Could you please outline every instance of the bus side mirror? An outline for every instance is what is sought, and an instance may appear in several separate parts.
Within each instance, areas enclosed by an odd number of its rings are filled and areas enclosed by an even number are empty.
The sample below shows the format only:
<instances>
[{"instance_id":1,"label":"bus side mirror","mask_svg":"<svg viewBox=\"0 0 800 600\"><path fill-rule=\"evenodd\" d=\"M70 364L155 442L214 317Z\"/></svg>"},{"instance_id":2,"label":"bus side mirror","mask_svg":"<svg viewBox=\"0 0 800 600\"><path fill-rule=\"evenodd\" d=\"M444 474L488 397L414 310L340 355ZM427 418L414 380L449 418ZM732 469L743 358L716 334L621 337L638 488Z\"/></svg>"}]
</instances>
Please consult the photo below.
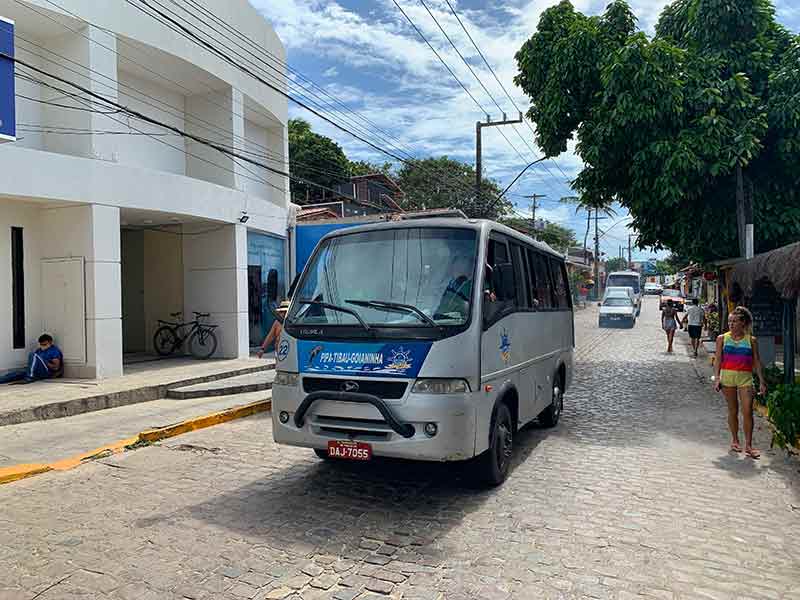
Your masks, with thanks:
<instances>
[{"instance_id":1,"label":"bus side mirror","mask_svg":"<svg viewBox=\"0 0 800 600\"><path fill-rule=\"evenodd\" d=\"M499 291L500 299L506 301L514 299L516 295L516 290L515 286L513 265L510 263L505 263L496 266L495 270L496 282L495 281L496 287Z\"/></svg>"},{"instance_id":2,"label":"bus side mirror","mask_svg":"<svg viewBox=\"0 0 800 600\"><path fill-rule=\"evenodd\" d=\"M266 287L266 292L267 300L271 305L277 301L278 291L278 271L275 269L270 269L267 276Z\"/></svg>"}]
</instances>

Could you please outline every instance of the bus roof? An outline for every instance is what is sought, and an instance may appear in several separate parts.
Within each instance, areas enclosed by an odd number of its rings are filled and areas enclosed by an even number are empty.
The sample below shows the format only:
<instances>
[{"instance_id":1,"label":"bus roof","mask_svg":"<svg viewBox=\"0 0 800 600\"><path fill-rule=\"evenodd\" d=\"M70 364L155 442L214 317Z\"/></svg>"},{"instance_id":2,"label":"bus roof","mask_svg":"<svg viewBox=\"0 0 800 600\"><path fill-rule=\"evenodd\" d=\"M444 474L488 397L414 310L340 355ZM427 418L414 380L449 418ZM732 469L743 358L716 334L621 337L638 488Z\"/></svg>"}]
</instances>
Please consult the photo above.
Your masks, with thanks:
<instances>
[{"instance_id":1,"label":"bus roof","mask_svg":"<svg viewBox=\"0 0 800 600\"><path fill-rule=\"evenodd\" d=\"M628 271L618 271L612 272L607 274L607 278L608 277L616 275L623 275L634 276L638 277L641 275L639 272L631 270L626 270Z\"/></svg>"},{"instance_id":2,"label":"bus roof","mask_svg":"<svg viewBox=\"0 0 800 600\"><path fill-rule=\"evenodd\" d=\"M563 260L564 256L552 249L548 244L536 240L509 227L494 221L483 219L437 218L423 218L418 219L383 221L339 229L331 232L324 236L320 241L356 233L386 229L433 228L470 229L478 232L489 231L496 231L526 244L533 246L546 253Z\"/></svg>"}]
</instances>

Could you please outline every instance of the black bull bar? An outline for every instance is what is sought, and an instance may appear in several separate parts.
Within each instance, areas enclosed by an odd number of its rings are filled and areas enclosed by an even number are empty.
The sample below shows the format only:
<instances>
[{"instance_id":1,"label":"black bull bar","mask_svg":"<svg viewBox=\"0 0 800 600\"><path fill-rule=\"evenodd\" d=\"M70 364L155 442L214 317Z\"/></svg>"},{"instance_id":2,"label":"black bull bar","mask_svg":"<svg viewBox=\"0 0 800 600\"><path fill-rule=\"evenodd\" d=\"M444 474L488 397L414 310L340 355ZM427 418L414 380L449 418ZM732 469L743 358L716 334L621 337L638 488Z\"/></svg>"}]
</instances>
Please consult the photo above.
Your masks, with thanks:
<instances>
[{"instance_id":1,"label":"black bull bar","mask_svg":"<svg viewBox=\"0 0 800 600\"><path fill-rule=\"evenodd\" d=\"M385 401L375 395L355 392L318 391L308 394L301 403L294 415L294 423L299 429L303 426L306 414L315 401L322 400L329 400L373 405L381 414L386 422L393 431L406 438L412 438L415 433L415 428L410 424L400 422L394 415Z\"/></svg>"}]
</instances>

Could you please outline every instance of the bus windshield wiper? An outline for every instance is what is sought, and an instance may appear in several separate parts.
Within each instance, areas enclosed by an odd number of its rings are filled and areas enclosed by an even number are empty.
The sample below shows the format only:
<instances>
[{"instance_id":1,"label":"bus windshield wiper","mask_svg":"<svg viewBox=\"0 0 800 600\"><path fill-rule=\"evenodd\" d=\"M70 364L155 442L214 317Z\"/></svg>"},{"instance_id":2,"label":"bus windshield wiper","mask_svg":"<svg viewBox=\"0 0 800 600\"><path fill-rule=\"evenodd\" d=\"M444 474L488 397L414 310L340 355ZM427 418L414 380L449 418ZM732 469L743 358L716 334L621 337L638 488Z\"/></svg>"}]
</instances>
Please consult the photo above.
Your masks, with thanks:
<instances>
[{"instance_id":1,"label":"bus windshield wiper","mask_svg":"<svg viewBox=\"0 0 800 600\"><path fill-rule=\"evenodd\" d=\"M342 312L353 316L366 331L371 332L372 330L370 326L364 321L357 311L349 308L317 300L298 299L298 303L302 305L308 305L319 306L319 307L334 311Z\"/></svg>"},{"instance_id":2,"label":"bus windshield wiper","mask_svg":"<svg viewBox=\"0 0 800 600\"><path fill-rule=\"evenodd\" d=\"M428 326L436 328L440 328L440 326L421 310L413 305L403 304L389 301L375 300L345 300L346 303L370 308L381 309L388 311L415 315L417 317Z\"/></svg>"}]
</instances>

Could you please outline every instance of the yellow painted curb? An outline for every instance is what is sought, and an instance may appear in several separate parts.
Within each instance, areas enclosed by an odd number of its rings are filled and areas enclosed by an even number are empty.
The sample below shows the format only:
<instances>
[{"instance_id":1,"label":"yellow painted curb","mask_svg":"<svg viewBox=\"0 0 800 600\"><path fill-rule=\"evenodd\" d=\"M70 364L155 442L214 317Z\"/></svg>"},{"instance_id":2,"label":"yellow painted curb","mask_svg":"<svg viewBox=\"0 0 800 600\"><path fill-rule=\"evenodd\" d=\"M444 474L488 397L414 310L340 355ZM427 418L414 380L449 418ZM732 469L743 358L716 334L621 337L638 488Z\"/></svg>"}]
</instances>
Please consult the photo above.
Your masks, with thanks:
<instances>
[{"instance_id":1,"label":"yellow painted curb","mask_svg":"<svg viewBox=\"0 0 800 600\"><path fill-rule=\"evenodd\" d=\"M193 431L205 428L270 410L271 406L271 400L263 400L235 407L219 412L187 420L176 424L144 431L140 433L138 437L140 442L151 443Z\"/></svg>"},{"instance_id":2,"label":"yellow painted curb","mask_svg":"<svg viewBox=\"0 0 800 600\"><path fill-rule=\"evenodd\" d=\"M51 471L66 471L77 467L86 462L120 453L139 445L145 445L193 431L205 428L270 410L272 405L271 399L267 399L190 419L171 425L144 431L135 436L118 441L72 457L46 464L22 464L5 467L0 467L0 485Z\"/></svg>"},{"instance_id":3,"label":"yellow painted curb","mask_svg":"<svg viewBox=\"0 0 800 600\"><path fill-rule=\"evenodd\" d=\"M40 474L51 470L50 465L38 464L19 464L14 466L0 468L0 485Z\"/></svg>"}]
</instances>

